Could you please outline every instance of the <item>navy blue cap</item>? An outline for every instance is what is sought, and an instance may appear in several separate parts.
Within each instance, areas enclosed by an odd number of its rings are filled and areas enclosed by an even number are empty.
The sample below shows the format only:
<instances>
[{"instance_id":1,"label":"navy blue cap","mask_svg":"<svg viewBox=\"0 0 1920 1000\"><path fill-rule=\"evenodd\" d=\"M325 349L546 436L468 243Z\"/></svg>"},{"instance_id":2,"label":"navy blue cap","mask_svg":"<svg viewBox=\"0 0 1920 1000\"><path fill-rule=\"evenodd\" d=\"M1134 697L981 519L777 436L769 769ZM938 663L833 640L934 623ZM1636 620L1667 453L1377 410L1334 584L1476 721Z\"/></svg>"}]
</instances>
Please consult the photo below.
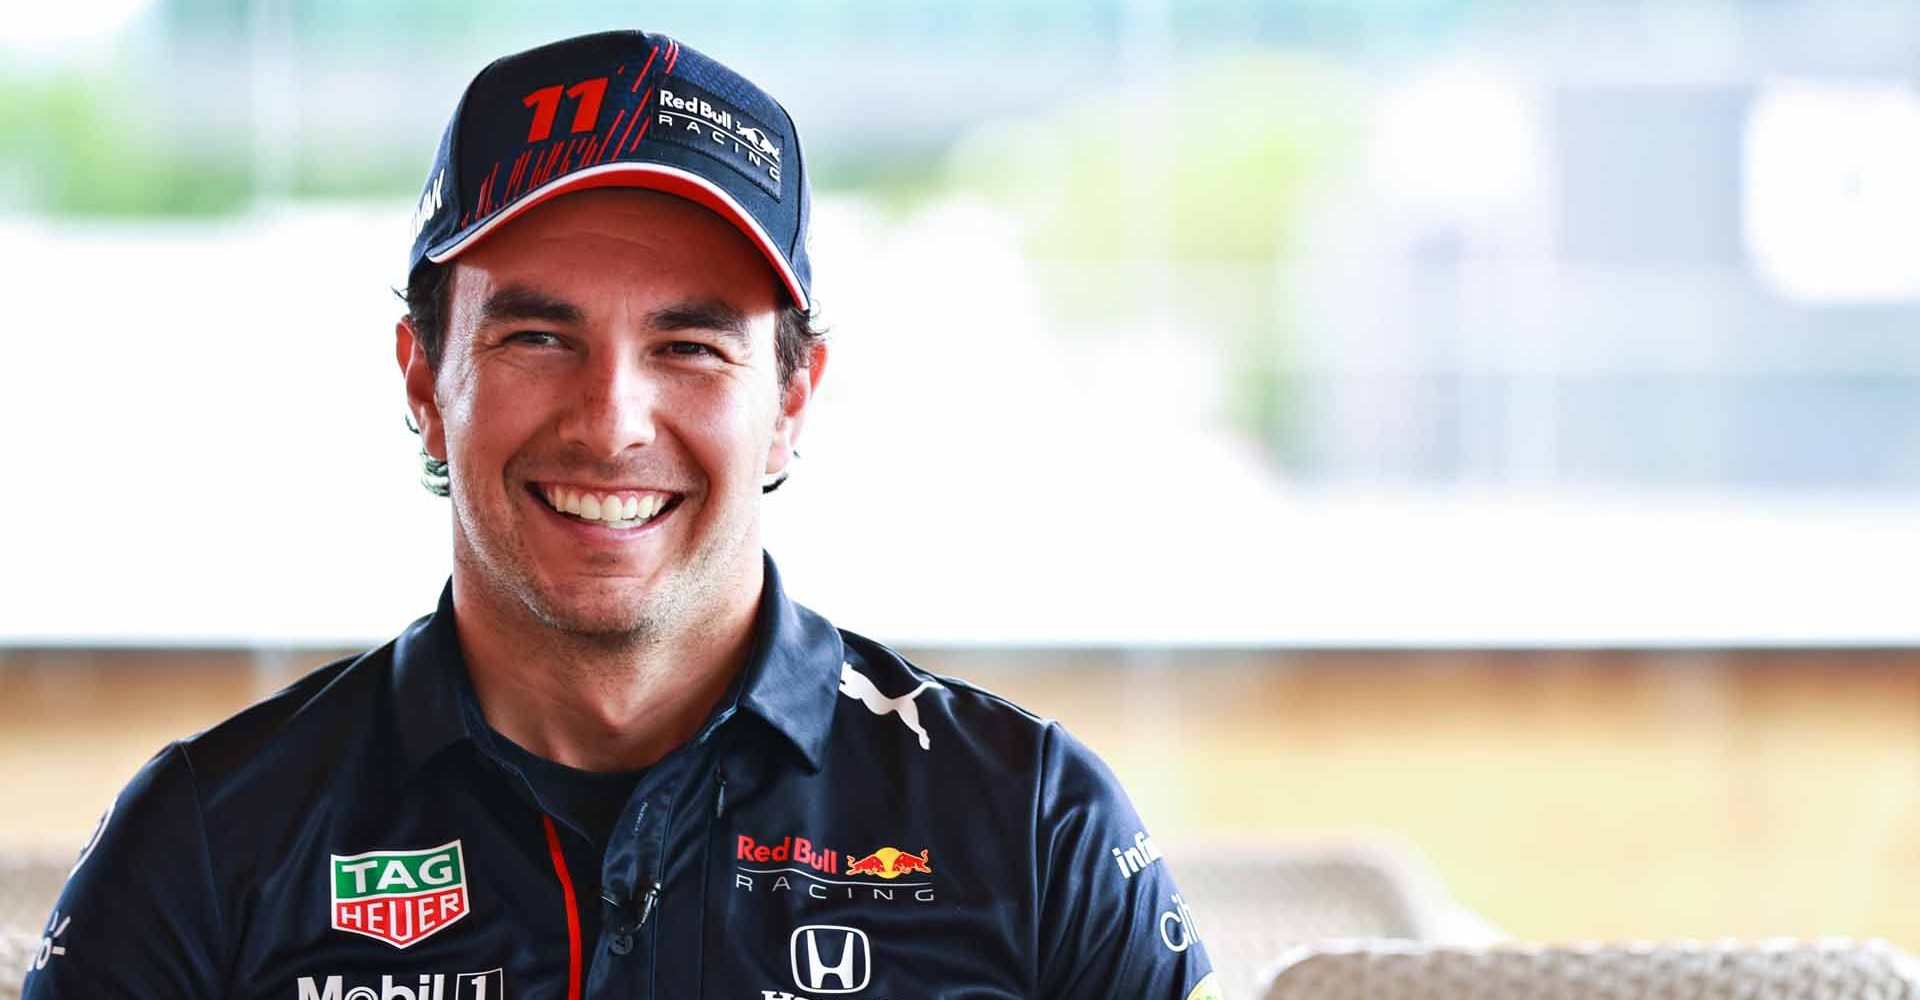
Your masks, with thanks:
<instances>
[{"instance_id":1,"label":"navy blue cap","mask_svg":"<svg viewBox=\"0 0 1920 1000\"><path fill-rule=\"evenodd\" d=\"M409 271L423 261L446 262L527 209L567 192L600 187L630 187L661 191L693 201L726 218L759 248L799 308L810 309L810 267L806 253L809 195L797 133L786 110L766 92L720 63L666 36L635 31L613 31L571 38L495 60L470 82L446 129L414 215Z\"/></svg>"}]
</instances>

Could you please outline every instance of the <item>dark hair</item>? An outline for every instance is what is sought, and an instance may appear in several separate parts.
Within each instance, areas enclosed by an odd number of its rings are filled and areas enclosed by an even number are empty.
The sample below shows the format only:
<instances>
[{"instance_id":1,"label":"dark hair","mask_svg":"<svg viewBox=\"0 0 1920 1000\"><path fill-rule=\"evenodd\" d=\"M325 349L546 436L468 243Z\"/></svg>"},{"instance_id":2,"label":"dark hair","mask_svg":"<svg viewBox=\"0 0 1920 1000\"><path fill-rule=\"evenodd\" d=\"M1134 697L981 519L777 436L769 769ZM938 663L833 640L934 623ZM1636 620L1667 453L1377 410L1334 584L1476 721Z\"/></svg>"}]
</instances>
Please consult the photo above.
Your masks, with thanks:
<instances>
[{"instance_id":1,"label":"dark hair","mask_svg":"<svg viewBox=\"0 0 1920 1000\"><path fill-rule=\"evenodd\" d=\"M423 261L411 271L405 292L396 292L406 305L408 319L432 369L437 371L444 353L446 312L453 270L452 266ZM825 336L825 330L816 325L814 315L788 301L781 309L776 321L775 350L779 384L784 387L795 374L808 366L812 347ZM437 495L448 496L450 491L447 463L428 454L422 447L422 485ZM786 481L784 471L762 491L770 492Z\"/></svg>"}]
</instances>

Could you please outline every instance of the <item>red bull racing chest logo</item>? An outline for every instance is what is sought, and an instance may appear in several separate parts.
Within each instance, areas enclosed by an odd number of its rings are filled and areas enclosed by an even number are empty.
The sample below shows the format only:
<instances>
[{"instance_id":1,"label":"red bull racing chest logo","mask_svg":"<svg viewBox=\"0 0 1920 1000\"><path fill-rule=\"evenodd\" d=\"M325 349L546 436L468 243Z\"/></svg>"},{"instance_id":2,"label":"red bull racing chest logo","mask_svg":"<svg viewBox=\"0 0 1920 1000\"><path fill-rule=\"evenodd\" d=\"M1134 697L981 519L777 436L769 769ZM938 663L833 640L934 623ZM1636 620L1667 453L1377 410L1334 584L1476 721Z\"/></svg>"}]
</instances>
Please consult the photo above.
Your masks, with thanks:
<instances>
[{"instance_id":1,"label":"red bull racing chest logo","mask_svg":"<svg viewBox=\"0 0 1920 1000\"><path fill-rule=\"evenodd\" d=\"M889 846L861 854L822 848L808 838L786 837L765 843L744 835L737 837L735 887L743 892L798 893L817 900L842 899L884 901L903 900L934 902L933 868L929 848L913 853Z\"/></svg>"},{"instance_id":2,"label":"red bull racing chest logo","mask_svg":"<svg viewBox=\"0 0 1920 1000\"><path fill-rule=\"evenodd\" d=\"M375 850L347 856L331 855L332 908L332 929L368 936L403 949L444 929L468 914L469 904L461 842L457 840L425 850Z\"/></svg>"},{"instance_id":3,"label":"red bull racing chest logo","mask_svg":"<svg viewBox=\"0 0 1920 1000\"><path fill-rule=\"evenodd\" d=\"M923 850L916 855L904 852L892 847L883 847L876 851L850 862L848 866L848 874L869 875L890 880L912 873L932 873L928 856L930 850Z\"/></svg>"}]
</instances>

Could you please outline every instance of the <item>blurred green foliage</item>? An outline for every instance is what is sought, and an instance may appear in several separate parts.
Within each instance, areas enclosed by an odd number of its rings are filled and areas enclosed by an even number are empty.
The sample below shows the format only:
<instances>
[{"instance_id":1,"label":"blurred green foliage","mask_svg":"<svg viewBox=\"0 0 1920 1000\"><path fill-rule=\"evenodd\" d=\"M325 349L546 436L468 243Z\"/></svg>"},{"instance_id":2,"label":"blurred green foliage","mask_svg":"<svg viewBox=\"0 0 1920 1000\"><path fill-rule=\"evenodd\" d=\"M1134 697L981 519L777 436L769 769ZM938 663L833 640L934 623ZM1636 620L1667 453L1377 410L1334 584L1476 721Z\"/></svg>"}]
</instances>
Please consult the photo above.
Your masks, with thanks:
<instances>
[{"instance_id":1,"label":"blurred green foliage","mask_svg":"<svg viewBox=\"0 0 1920 1000\"><path fill-rule=\"evenodd\" d=\"M1124 336L1147 291L1177 316L1179 328L1210 339L1227 362L1232 418L1284 461L1297 437L1289 405L1286 313L1276 291L1308 188L1353 140L1346 88L1318 62L1269 54L1224 56L1149 66L1090 98L993 118L961 133L895 133L890 143L838 144L815 150L815 186L855 194L903 214L947 196L977 196L1001 205L1018 220L1033 262L1062 264L1072 280L1040 282L1064 335ZM0 208L72 217L203 217L245 211L260 196L411 197L418 179L422 151L372 137L288 135L294 147L258 150L245 117L210 126L175 88L149 85L112 63L0 71ZM176 37L225 33L244 40L249 6L241 0L174 0L168 7L168 27ZM301 39L347 35L372 14L364 0L329 10L295 0L281 9L282 27ZM1111 4L1091 3L1046 12L974 11L973 17L1016 17L1035 31L1059 18L1095 21L1102 35L1119 30ZM461 12L438 2L415 14L458 23Z\"/></svg>"},{"instance_id":2,"label":"blurred green foliage","mask_svg":"<svg viewBox=\"0 0 1920 1000\"><path fill-rule=\"evenodd\" d=\"M285 176L262 183L251 136L245 129L180 126L167 103L137 90L121 76L69 68L34 76L0 75L0 134L8 138L0 157L0 208L69 217L205 217L245 211L261 193L289 197L385 197L404 199L414 195L423 156L420 151L302 136L293 148L275 151L275 163L284 165Z\"/></svg>"},{"instance_id":3,"label":"blurred green foliage","mask_svg":"<svg viewBox=\"0 0 1920 1000\"><path fill-rule=\"evenodd\" d=\"M9 137L0 165L9 180L0 194L11 208L29 208L61 215L90 216L142 215L151 216L209 215L238 210L248 204L253 194L246 151L233 144L173 132L143 110L128 80L74 69L26 78L11 73L0 77L0 133Z\"/></svg>"},{"instance_id":4,"label":"blurred green foliage","mask_svg":"<svg viewBox=\"0 0 1920 1000\"><path fill-rule=\"evenodd\" d=\"M1341 89L1317 65L1284 59L1243 57L1194 67L1171 76L1156 94L1145 86L1116 87L1097 98L1028 119L990 124L956 149L948 179L952 188L981 192L1022 211L1036 255L1061 258L1164 257L1179 260L1266 262L1276 260L1312 173L1352 138Z\"/></svg>"},{"instance_id":5,"label":"blurred green foliage","mask_svg":"<svg viewBox=\"0 0 1920 1000\"><path fill-rule=\"evenodd\" d=\"M1021 221L1032 258L1060 263L1071 279L1044 284L1063 330L1088 329L1110 332L1158 304L1169 309L1178 329L1211 340L1227 365L1229 417L1284 464L1295 454L1297 441L1288 313L1277 291L1312 184L1342 161L1358 137L1349 89L1317 63L1274 57L1238 57L1169 73L1163 84L1116 87L1100 97L1025 119L989 125L955 147L944 188L974 192L1005 206Z\"/></svg>"},{"instance_id":6,"label":"blurred green foliage","mask_svg":"<svg viewBox=\"0 0 1920 1000\"><path fill-rule=\"evenodd\" d=\"M951 142L929 140L900 142L884 148L861 148L850 145L806 144L807 166L814 190L855 195L898 217L951 190L946 166L953 149Z\"/></svg>"}]
</instances>

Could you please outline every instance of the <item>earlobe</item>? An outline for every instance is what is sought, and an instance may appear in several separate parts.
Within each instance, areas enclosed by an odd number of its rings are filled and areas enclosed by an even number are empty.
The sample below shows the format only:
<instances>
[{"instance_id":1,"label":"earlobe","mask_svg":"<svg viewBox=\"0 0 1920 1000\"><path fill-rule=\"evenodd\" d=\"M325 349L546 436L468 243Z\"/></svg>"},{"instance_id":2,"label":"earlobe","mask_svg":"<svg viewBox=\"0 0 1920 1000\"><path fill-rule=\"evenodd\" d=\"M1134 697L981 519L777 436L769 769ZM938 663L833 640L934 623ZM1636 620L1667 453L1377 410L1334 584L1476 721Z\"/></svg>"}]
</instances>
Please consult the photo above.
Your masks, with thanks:
<instances>
[{"instance_id":1,"label":"earlobe","mask_svg":"<svg viewBox=\"0 0 1920 1000\"><path fill-rule=\"evenodd\" d=\"M793 444L798 428L789 416L783 415L776 425L774 438L768 452L766 463L763 471L768 476L782 476L796 454Z\"/></svg>"},{"instance_id":2,"label":"earlobe","mask_svg":"<svg viewBox=\"0 0 1920 1000\"><path fill-rule=\"evenodd\" d=\"M807 410L818 387L827 359L827 349L824 342L816 342L810 346L808 366L793 374L785 390L782 402L782 411L776 422L773 442L769 452L765 472L770 476L782 473L797 454L796 446Z\"/></svg>"},{"instance_id":3,"label":"earlobe","mask_svg":"<svg viewBox=\"0 0 1920 1000\"><path fill-rule=\"evenodd\" d=\"M408 411L421 437L422 449L433 458L442 461L446 460L444 429L434 398L435 375L424 348L408 318L402 317L396 325L396 360L401 370L408 400Z\"/></svg>"}]
</instances>

